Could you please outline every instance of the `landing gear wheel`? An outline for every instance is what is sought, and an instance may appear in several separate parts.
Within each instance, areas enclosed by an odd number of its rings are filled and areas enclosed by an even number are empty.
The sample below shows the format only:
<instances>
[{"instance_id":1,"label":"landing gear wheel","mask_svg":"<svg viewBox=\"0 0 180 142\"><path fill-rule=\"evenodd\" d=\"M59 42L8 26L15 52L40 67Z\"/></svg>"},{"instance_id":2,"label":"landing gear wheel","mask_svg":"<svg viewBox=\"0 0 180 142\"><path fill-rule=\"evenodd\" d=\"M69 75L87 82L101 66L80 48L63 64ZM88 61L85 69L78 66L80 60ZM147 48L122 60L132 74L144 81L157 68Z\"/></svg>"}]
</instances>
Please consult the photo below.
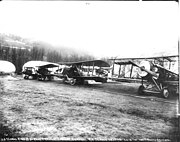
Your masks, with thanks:
<instances>
[{"instance_id":1,"label":"landing gear wheel","mask_svg":"<svg viewBox=\"0 0 180 142\"><path fill-rule=\"evenodd\" d=\"M62 83L66 83L66 80L68 79L63 78L62 81Z\"/></svg>"},{"instance_id":2,"label":"landing gear wheel","mask_svg":"<svg viewBox=\"0 0 180 142\"><path fill-rule=\"evenodd\" d=\"M43 76L42 75L38 75L38 81L43 81Z\"/></svg>"},{"instance_id":3,"label":"landing gear wheel","mask_svg":"<svg viewBox=\"0 0 180 142\"><path fill-rule=\"evenodd\" d=\"M161 94L164 98L168 98L170 94L168 89L167 88L163 88L161 92Z\"/></svg>"},{"instance_id":4,"label":"landing gear wheel","mask_svg":"<svg viewBox=\"0 0 180 142\"><path fill-rule=\"evenodd\" d=\"M43 76L42 80L45 81L46 80L46 76Z\"/></svg>"},{"instance_id":5,"label":"landing gear wheel","mask_svg":"<svg viewBox=\"0 0 180 142\"><path fill-rule=\"evenodd\" d=\"M38 77L38 81L42 81L42 78L40 77Z\"/></svg>"},{"instance_id":6,"label":"landing gear wheel","mask_svg":"<svg viewBox=\"0 0 180 142\"><path fill-rule=\"evenodd\" d=\"M145 93L143 92L145 88L143 85L141 85L138 90L138 94L141 95L142 95Z\"/></svg>"},{"instance_id":7,"label":"landing gear wheel","mask_svg":"<svg viewBox=\"0 0 180 142\"><path fill-rule=\"evenodd\" d=\"M72 86L76 84L76 80L75 79L71 79L70 81L70 85L72 85Z\"/></svg>"},{"instance_id":8,"label":"landing gear wheel","mask_svg":"<svg viewBox=\"0 0 180 142\"><path fill-rule=\"evenodd\" d=\"M28 76L24 76L24 79L29 79L29 77Z\"/></svg>"}]
</instances>

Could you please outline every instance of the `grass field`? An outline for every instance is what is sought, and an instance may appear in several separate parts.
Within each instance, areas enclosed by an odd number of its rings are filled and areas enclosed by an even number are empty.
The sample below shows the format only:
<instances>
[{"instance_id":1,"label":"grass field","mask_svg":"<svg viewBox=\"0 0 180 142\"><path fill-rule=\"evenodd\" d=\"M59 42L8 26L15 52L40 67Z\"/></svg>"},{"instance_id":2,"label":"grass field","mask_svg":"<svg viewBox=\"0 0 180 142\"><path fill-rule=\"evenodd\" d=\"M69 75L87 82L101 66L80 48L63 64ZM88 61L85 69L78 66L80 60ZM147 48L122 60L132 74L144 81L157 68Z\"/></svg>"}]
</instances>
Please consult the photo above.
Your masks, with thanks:
<instances>
[{"instance_id":1,"label":"grass field","mask_svg":"<svg viewBox=\"0 0 180 142\"><path fill-rule=\"evenodd\" d=\"M176 141L177 130L176 103L174 99L170 100L175 103L160 102L155 100L138 98L127 95L132 94L137 95L136 92L138 85L130 85L123 83L118 83L96 84L81 86L71 86L67 84L63 84L61 81L43 82L32 80L23 80L20 76L16 79L8 78L1 78L0 81L1 86L0 87L1 94L0 95L0 116L1 120L0 127L0 135L3 139L5 137L37 139L74 140L117 140L128 139L132 140L141 139L162 140ZM115 93L110 93L113 89Z\"/></svg>"}]
</instances>

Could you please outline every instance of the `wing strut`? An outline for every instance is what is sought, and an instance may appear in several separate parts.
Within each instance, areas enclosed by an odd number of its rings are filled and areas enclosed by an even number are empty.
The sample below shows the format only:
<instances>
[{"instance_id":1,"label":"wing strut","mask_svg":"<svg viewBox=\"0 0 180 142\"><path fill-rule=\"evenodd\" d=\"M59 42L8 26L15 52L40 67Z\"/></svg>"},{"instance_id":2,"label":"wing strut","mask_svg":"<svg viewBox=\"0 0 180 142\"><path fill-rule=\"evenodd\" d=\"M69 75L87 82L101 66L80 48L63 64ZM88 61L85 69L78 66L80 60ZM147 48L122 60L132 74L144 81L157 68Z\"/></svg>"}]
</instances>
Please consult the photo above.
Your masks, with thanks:
<instances>
[{"instance_id":1,"label":"wing strut","mask_svg":"<svg viewBox=\"0 0 180 142\"><path fill-rule=\"evenodd\" d=\"M121 68L121 64L119 67L119 73L118 77L120 77Z\"/></svg>"},{"instance_id":2,"label":"wing strut","mask_svg":"<svg viewBox=\"0 0 180 142\"><path fill-rule=\"evenodd\" d=\"M132 75L133 65L131 65L130 77L130 79Z\"/></svg>"},{"instance_id":3,"label":"wing strut","mask_svg":"<svg viewBox=\"0 0 180 142\"><path fill-rule=\"evenodd\" d=\"M154 83L158 89L160 92L161 90L161 89L158 85L154 78L152 76L152 79Z\"/></svg>"},{"instance_id":4,"label":"wing strut","mask_svg":"<svg viewBox=\"0 0 180 142\"><path fill-rule=\"evenodd\" d=\"M92 75L93 77L94 67L94 61L93 64Z\"/></svg>"}]
</instances>

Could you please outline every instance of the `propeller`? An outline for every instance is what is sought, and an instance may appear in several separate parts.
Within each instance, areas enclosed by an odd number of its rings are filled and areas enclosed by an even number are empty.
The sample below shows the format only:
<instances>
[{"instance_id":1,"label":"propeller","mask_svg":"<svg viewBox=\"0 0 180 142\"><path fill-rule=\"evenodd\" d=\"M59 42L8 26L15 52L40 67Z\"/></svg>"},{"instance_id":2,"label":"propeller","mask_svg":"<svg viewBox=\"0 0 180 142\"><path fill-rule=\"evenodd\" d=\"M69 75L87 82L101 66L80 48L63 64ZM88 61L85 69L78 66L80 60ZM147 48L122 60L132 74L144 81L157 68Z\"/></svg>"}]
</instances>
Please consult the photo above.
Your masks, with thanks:
<instances>
[{"instance_id":1,"label":"propeller","mask_svg":"<svg viewBox=\"0 0 180 142\"><path fill-rule=\"evenodd\" d=\"M149 61L141 61L139 65L135 65L139 67L138 72L138 73L141 77L145 77L148 73L157 78L158 78L158 75L154 72L149 69L151 69L151 65Z\"/></svg>"}]
</instances>

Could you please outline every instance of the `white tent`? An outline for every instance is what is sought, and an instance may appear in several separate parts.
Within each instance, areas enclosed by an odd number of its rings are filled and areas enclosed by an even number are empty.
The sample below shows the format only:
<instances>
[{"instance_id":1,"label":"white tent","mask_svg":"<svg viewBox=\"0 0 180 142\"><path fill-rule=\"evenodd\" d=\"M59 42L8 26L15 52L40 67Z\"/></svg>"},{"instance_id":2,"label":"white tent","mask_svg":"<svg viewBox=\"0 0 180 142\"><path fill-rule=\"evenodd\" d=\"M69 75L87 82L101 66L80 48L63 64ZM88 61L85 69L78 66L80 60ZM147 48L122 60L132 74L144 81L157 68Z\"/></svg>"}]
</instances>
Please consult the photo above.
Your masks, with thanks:
<instances>
[{"instance_id":1,"label":"white tent","mask_svg":"<svg viewBox=\"0 0 180 142\"><path fill-rule=\"evenodd\" d=\"M12 63L8 61L0 60L0 74L5 74L14 73L16 69L14 65L13 63L12 65Z\"/></svg>"}]
</instances>

